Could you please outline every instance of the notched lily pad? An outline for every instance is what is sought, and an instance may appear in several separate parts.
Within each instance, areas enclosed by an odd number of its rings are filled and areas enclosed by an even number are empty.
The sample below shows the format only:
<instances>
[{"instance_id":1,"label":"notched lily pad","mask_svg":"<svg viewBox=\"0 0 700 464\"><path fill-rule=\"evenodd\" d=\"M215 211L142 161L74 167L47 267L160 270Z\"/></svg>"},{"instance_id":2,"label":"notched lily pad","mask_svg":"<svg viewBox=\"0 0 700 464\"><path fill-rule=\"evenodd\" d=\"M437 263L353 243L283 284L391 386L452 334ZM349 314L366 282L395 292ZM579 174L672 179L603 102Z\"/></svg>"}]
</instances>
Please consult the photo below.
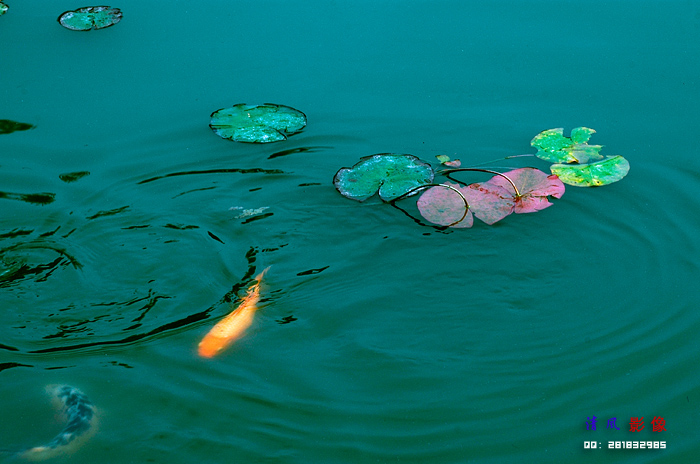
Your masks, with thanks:
<instances>
[{"instance_id":1,"label":"notched lily pad","mask_svg":"<svg viewBox=\"0 0 700 464\"><path fill-rule=\"evenodd\" d=\"M100 29L112 26L117 23L122 19L122 14L121 10L107 6L96 6L92 7L84 7L62 13L57 20L62 26L68 29L78 31L89 31L95 29Z\"/></svg>"},{"instance_id":2,"label":"notched lily pad","mask_svg":"<svg viewBox=\"0 0 700 464\"><path fill-rule=\"evenodd\" d=\"M561 181L572 186L585 187L601 186L616 182L620 180L626 176L630 167L628 162L623 156L616 155L594 163L580 165L554 164L550 167L552 173L559 177Z\"/></svg>"},{"instance_id":3,"label":"notched lily pad","mask_svg":"<svg viewBox=\"0 0 700 464\"><path fill-rule=\"evenodd\" d=\"M22 131L32 129L36 126L31 124L18 122L10 120L0 120L0 134L6 134L11 133L17 131Z\"/></svg>"},{"instance_id":4,"label":"notched lily pad","mask_svg":"<svg viewBox=\"0 0 700 464\"><path fill-rule=\"evenodd\" d=\"M218 135L223 138L238 142L257 143L266 143L286 140L288 136L298 133L307 125L307 119L304 113L288 106L273 104L254 105L242 104L237 104L232 107L219 109L211 114L210 128Z\"/></svg>"},{"instance_id":5,"label":"notched lily pad","mask_svg":"<svg viewBox=\"0 0 700 464\"><path fill-rule=\"evenodd\" d=\"M434 174L431 166L412 155L383 153L364 157L351 168L341 168L335 175L333 181L335 187L343 196L358 201L363 201L371 197L378 192L380 197L383 201L388 202L406 193L412 189L432 182Z\"/></svg>"},{"instance_id":6,"label":"notched lily pad","mask_svg":"<svg viewBox=\"0 0 700 464\"><path fill-rule=\"evenodd\" d=\"M571 137L564 137L562 128L551 129L543 131L532 139L531 145L539 149L536 155L538 158L554 163L586 163L591 160L598 160L604 158L599 153L602 147L601 145L587 145L590 136L596 132L592 129L584 127L572 128Z\"/></svg>"}]
</instances>

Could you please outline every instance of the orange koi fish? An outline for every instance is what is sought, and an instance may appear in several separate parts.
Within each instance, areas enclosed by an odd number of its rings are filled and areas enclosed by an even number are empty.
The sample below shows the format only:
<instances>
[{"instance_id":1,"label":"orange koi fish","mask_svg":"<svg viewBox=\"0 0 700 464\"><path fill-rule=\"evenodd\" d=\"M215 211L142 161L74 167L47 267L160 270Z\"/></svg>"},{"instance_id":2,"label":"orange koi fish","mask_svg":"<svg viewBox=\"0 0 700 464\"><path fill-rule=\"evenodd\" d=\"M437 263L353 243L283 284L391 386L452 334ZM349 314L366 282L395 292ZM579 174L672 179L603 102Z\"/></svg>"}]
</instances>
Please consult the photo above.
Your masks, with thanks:
<instances>
[{"instance_id":1,"label":"orange koi fish","mask_svg":"<svg viewBox=\"0 0 700 464\"><path fill-rule=\"evenodd\" d=\"M238 307L214 326L206 335L198 345L198 354L203 357L210 358L216 355L225 349L234 341L239 338L252 323L260 297L259 292L262 279L269 267L255 277L256 282L249 287L246 295Z\"/></svg>"}]
</instances>

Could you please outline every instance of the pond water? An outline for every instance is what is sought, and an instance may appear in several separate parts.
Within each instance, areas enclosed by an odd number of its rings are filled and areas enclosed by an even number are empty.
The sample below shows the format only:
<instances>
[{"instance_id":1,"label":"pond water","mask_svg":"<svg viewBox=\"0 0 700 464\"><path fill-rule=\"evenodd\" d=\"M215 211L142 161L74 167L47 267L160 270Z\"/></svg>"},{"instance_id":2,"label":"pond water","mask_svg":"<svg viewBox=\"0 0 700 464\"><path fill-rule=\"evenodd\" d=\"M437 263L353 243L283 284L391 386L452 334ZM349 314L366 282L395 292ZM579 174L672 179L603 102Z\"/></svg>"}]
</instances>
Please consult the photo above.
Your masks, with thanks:
<instances>
[{"instance_id":1,"label":"pond water","mask_svg":"<svg viewBox=\"0 0 700 464\"><path fill-rule=\"evenodd\" d=\"M43 389L53 383L80 388L98 408L97 433L61 462L161 463L224 462L333 463L694 462L700 454L695 426L700 414L699 209L693 195L700 190L700 142L696 136L700 101L700 4L693 1L619 2L520 1L296 2L263 1L153 2L122 1L123 21L102 31L78 32L62 28L55 18L78 5L8 1L10 10L0 18L0 118L32 124L36 128L0 135L0 251L0 448L12 451L46 443L64 427ZM571 188L543 212L510 216L492 226L477 221L472 229L442 229L423 224L377 199L359 203L340 196L331 182L336 171L374 153L410 153L436 166L436 154L500 168L532 166L548 171L550 164L534 158L496 159L535 152L529 141L543 129L594 127L591 143L604 145L603 154L625 156L632 167L626 179L601 188ZM308 115L307 128L283 142L257 145L219 139L208 127L211 112L237 103L290 105ZM259 312L245 336L216 358L197 356L198 341L241 299L253 276L267 266ZM667 449L607 449L615 442L664 442ZM463 173L466 182L487 180L487 174ZM640 432L630 431L633 417L644 421Z\"/></svg>"}]
</instances>

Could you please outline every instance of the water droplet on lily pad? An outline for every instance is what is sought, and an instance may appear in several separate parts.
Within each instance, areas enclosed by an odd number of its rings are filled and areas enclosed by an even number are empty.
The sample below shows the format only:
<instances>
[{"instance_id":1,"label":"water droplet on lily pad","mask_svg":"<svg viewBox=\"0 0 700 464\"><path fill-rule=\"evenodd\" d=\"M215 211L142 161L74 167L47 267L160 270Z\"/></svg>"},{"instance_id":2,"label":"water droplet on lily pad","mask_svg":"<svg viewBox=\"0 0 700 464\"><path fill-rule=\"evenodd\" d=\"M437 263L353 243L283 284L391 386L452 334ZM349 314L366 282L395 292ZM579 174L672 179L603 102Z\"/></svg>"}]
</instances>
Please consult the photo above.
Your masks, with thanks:
<instances>
[{"instance_id":1,"label":"water droplet on lily pad","mask_svg":"<svg viewBox=\"0 0 700 464\"><path fill-rule=\"evenodd\" d=\"M211 114L210 128L220 137L237 142L258 143L268 143L286 140L288 136L298 133L307 125L306 115L302 112L288 106L273 104L254 105L242 104L237 104L232 107L219 109Z\"/></svg>"},{"instance_id":2,"label":"water droplet on lily pad","mask_svg":"<svg viewBox=\"0 0 700 464\"><path fill-rule=\"evenodd\" d=\"M415 156L407 154L394 154L384 153L364 157L351 168L342 168L335 174L333 182L337 190L345 197L362 202L378 192L381 199L386 202L393 200L415 188L432 182L434 175L432 167Z\"/></svg>"},{"instance_id":3,"label":"water droplet on lily pad","mask_svg":"<svg viewBox=\"0 0 700 464\"><path fill-rule=\"evenodd\" d=\"M558 176L561 181L572 186L587 187L606 185L620 180L626 176L630 168L629 163L624 157L617 155L593 163L577 165L565 164L553 164L550 168L552 173Z\"/></svg>"},{"instance_id":4,"label":"water droplet on lily pad","mask_svg":"<svg viewBox=\"0 0 700 464\"><path fill-rule=\"evenodd\" d=\"M80 31L88 31L94 29L100 29L109 27L119 22L122 18L122 12L117 8L112 8L108 6L96 6L92 7L84 7L62 13L58 18L58 22L64 27L71 30Z\"/></svg>"}]
</instances>

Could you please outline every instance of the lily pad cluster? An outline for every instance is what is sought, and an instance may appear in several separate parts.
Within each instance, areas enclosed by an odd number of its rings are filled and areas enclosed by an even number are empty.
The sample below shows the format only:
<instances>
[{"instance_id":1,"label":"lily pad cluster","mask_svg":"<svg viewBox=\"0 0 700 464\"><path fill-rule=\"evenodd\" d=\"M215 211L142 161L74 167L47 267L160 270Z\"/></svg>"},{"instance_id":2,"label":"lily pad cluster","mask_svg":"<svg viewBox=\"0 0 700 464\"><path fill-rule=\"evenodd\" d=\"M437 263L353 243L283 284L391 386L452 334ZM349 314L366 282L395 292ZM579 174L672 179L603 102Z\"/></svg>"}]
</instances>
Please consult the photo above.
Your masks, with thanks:
<instances>
[{"instance_id":1,"label":"lily pad cluster","mask_svg":"<svg viewBox=\"0 0 700 464\"><path fill-rule=\"evenodd\" d=\"M95 29L101 29L115 25L122 19L122 13L120 9L107 6L93 6L80 8L62 13L57 20L65 28L76 31L89 31Z\"/></svg>"},{"instance_id":2,"label":"lily pad cluster","mask_svg":"<svg viewBox=\"0 0 700 464\"><path fill-rule=\"evenodd\" d=\"M268 143L286 140L288 136L298 133L307 125L306 115L300 111L287 106L274 104L253 105L243 104L237 104L232 107L219 109L211 114L210 128L222 138L238 142L257 143Z\"/></svg>"},{"instance_id":3,"label":"lily pad cluster","mask_svg":"<svg viewBox=\"0 0 700 464\"><path fill-rule=\"evenodd\" d=\"M513 213L534 213L552 205L548 197L561 198L565 190L564 183L577 186L599 186L618 181L626 175L629 169L629 163L621 156L603 158L599 153L601 146L586 144L594 130L586 128L573 129L571 137L563 137L563 129L553 129L539 133L530 144L538 148L537 157L555 163L551 167L551 176L531 166L503 172L477 168L462 168L459 160L452 161L445 155L438 155L438 160L445 168L436 173L429 164L412 155L383 153L364 157L351 168L341 168L334 177L333 184L344 197L363 202L378 193L381 200L392 203L421 192L416 205L423 218L437 225L459 228L472 227L474 216L490 226ZM493 177L485 182L468 184L451 176L466 171L492 173ZM436 174L444 176L453 182L433 183ZM590 163L581 163L589 160L600 160Z\"/></svg>"},{"instance_id":4,"label":"lily pad cluster","mask_svg":"<svg viewBox=\"0 0 700 464\"><path fill-rule=\"evenodd\" d=\"M573 128L570 137L563 136L563 128L545 130L533 138L530 144L538 149L536 156L546 161L554 163L550 168L552 173L556 175L566 184L583 187L600 186L618 181L625 177L629 170L629 164L625 158L619 155L603 157L600 153L602 145L588 145L588 140L595 130L584 127Z\"/></svg>"}]
</instances>

